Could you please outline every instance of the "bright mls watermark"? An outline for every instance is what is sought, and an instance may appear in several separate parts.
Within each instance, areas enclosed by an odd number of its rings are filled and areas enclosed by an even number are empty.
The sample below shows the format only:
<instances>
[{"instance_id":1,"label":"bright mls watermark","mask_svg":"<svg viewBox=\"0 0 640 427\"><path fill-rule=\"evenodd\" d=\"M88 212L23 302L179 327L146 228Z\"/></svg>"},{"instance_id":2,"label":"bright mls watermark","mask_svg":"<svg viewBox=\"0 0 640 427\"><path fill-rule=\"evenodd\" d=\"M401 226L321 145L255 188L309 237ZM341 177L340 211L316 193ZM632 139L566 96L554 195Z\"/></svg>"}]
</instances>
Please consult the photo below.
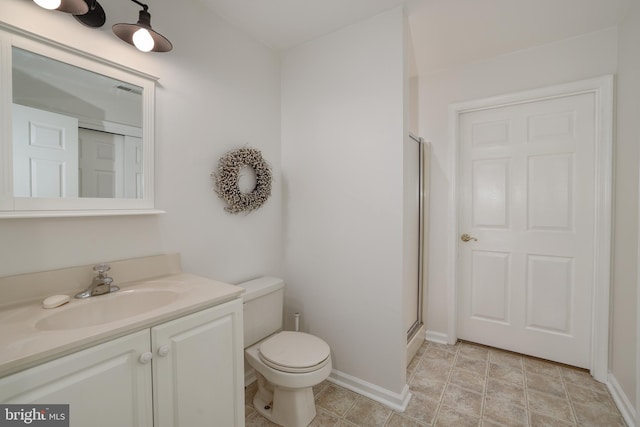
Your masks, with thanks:
<instances>
[{"instance_id":1,"label":"bright mls watermark","mask_svg":"<svg viewBox=\"0 0 640 427\"><path fill-rule=\"evenodd\" d=\"M0 404L0 427L30 426L47 427L69 427L69 404L51 404L47 405L37 404L28 405L18 404Z\"/></svg>"}]
</instances>

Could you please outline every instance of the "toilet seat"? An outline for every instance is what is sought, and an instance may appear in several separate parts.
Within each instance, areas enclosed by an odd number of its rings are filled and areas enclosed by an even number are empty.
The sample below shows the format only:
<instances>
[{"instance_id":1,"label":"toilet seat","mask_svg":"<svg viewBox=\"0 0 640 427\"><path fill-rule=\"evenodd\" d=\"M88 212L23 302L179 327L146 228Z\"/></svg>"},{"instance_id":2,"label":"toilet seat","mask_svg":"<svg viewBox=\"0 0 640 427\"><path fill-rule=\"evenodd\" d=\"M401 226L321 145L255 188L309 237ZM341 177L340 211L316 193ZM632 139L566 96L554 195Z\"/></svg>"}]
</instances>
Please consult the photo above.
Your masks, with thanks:
<instances>
[{"instance_id":1,"label":"toilet seat","mask_svg":"<svg viewBox=\"0 0 640 427\"><path fill-rule=\"evenodd\" d=\"M313 335L301 332L283 331L272 336L261 343L258 350L258 354L262 362L274 369L285 372L294 373L302 373L311 372L320 369L330 361L330 349L327 343L321 339Z\"/></svg>"}]
</instances>

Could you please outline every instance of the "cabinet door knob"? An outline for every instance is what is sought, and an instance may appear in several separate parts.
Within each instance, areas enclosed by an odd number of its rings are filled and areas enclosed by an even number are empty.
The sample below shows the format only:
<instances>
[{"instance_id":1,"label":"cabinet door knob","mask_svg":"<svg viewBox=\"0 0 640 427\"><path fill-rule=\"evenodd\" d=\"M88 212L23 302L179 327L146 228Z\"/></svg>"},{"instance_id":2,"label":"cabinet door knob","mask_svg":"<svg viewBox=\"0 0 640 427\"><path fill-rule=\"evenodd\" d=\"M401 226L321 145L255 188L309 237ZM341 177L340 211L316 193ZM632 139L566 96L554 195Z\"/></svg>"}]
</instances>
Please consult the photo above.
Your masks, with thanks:
<instances>
[{"instance_id":1,"label":"cabinet door knob","mask_svg":"<svg viewBox=\"0 0 640 427\"><path fill-rule=\"evenodd\" d=\"M167 356L170 350L169 346L166 345L160 346L157 351L157 352L160 357L164 357Z\"/></svg>"},{"instance_id":2,"label":"cabinet door knob","mask_svg":"<svg viewBox=\"0 0 640 427\"><path fill-rule=\"evenodd\" d=\"M139 361L141 364L145 364L149 363L152 359L153 356L151 352L143 352L139 357Z\"/></svg>"}]
</instances>

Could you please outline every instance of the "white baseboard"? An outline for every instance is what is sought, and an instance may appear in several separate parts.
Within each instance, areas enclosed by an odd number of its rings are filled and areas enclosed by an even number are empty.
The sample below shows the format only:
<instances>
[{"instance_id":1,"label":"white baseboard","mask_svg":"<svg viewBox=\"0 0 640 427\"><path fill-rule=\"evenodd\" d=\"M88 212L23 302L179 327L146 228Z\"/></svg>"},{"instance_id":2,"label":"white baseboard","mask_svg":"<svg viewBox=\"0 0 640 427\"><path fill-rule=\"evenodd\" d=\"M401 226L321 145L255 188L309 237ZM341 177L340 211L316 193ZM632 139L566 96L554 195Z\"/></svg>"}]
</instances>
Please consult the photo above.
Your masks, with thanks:
<instances>
[{"instance_id":1,"label":"white baseboard","mask_svg":"<svg viewBox=\"0 0 640 427\"><path fill-rule=\"evenodd\" d=\"M407 367L411 362L415 356L420 347L424 343L425 337L425 326L421 325L419 329L416 332L407 345Z\"/></svg>"},{"instance_id":2,"label":"white baseboard","mask_svg":"<svg viewBox=\"0 0 640 427\"><path fill-rule=\"evenodd\" d=\"M401 393L395 393L347 374L334 369L328 379L329 381L380 403L395 410L402 412L407 408L411 395L407 384Z\"/></svg>"},{"instance_id":3,"label":"white baseboard","mask_svg":"<svg viewBox=\"0 0 640 427\"><path fill-rule=\"evenodd\" d=\"M622 389L615 376L611 373L609 373L606 385L616 405L620 411L624 419L628 426L636 426L639 421L637 418L638 415L633 405Z\"/></svg>"},{"instance_id":4,"label":"white baseboard","mask_svg":"<svg viewBox=\"0 0 640 427\"><path fill-rule=\"evenodd\" d=\"M425 340L441 344L448 344L448 335L445 333L443 333L427 330L425 334Z\"/></svg>"}]
</instances>

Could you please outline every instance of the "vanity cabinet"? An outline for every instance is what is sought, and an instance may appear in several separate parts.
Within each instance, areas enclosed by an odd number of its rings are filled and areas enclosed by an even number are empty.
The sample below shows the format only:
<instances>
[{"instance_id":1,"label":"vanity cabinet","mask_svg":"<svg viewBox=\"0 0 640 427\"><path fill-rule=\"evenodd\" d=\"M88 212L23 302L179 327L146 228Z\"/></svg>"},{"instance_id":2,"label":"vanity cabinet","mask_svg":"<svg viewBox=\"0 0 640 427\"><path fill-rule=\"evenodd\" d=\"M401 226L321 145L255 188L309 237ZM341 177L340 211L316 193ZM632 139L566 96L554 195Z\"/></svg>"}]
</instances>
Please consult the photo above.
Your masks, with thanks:
<instances>
[{"instance_id":1,"label":"vanity cabinet","mask_svg":"<svg viewBox=\"0 0 640 427\"><path fill-rule=\"evenodd\" d=\"M155 427L244 426L242 302L238 299L97 345L0 379L0 403L70 404L70 427L114 427Z\"/></svg>"},{"instance_id":2,"label":"vanity cabinet","mask_svg":"<svg viewBox=\"0 0 640 427\"><path fill-rule=\"evenodd\" d=\"M244 426L244 368L242 310L241 299L221 306L199 312L158 326L151 329L151 338L154 350L153 363L154 427L209 426Z\"/></svg>"},{"instance_id":3,"label":"vanity cabinet","mask_svg":"<svg viewBox=\"0 0 640 427\"><path fill-rule=\"evenodd\" d=\"M20 404L36 403L49 404L70 404L70 426L77 427L91 426L96 427L131 426L147 427L153 425L152 414L151 363L141 364L139 360L141 355L149 352L149 330L137 332L75 353L15 374L0 379L0 402Z\"/></svg>"}]
</instances>

